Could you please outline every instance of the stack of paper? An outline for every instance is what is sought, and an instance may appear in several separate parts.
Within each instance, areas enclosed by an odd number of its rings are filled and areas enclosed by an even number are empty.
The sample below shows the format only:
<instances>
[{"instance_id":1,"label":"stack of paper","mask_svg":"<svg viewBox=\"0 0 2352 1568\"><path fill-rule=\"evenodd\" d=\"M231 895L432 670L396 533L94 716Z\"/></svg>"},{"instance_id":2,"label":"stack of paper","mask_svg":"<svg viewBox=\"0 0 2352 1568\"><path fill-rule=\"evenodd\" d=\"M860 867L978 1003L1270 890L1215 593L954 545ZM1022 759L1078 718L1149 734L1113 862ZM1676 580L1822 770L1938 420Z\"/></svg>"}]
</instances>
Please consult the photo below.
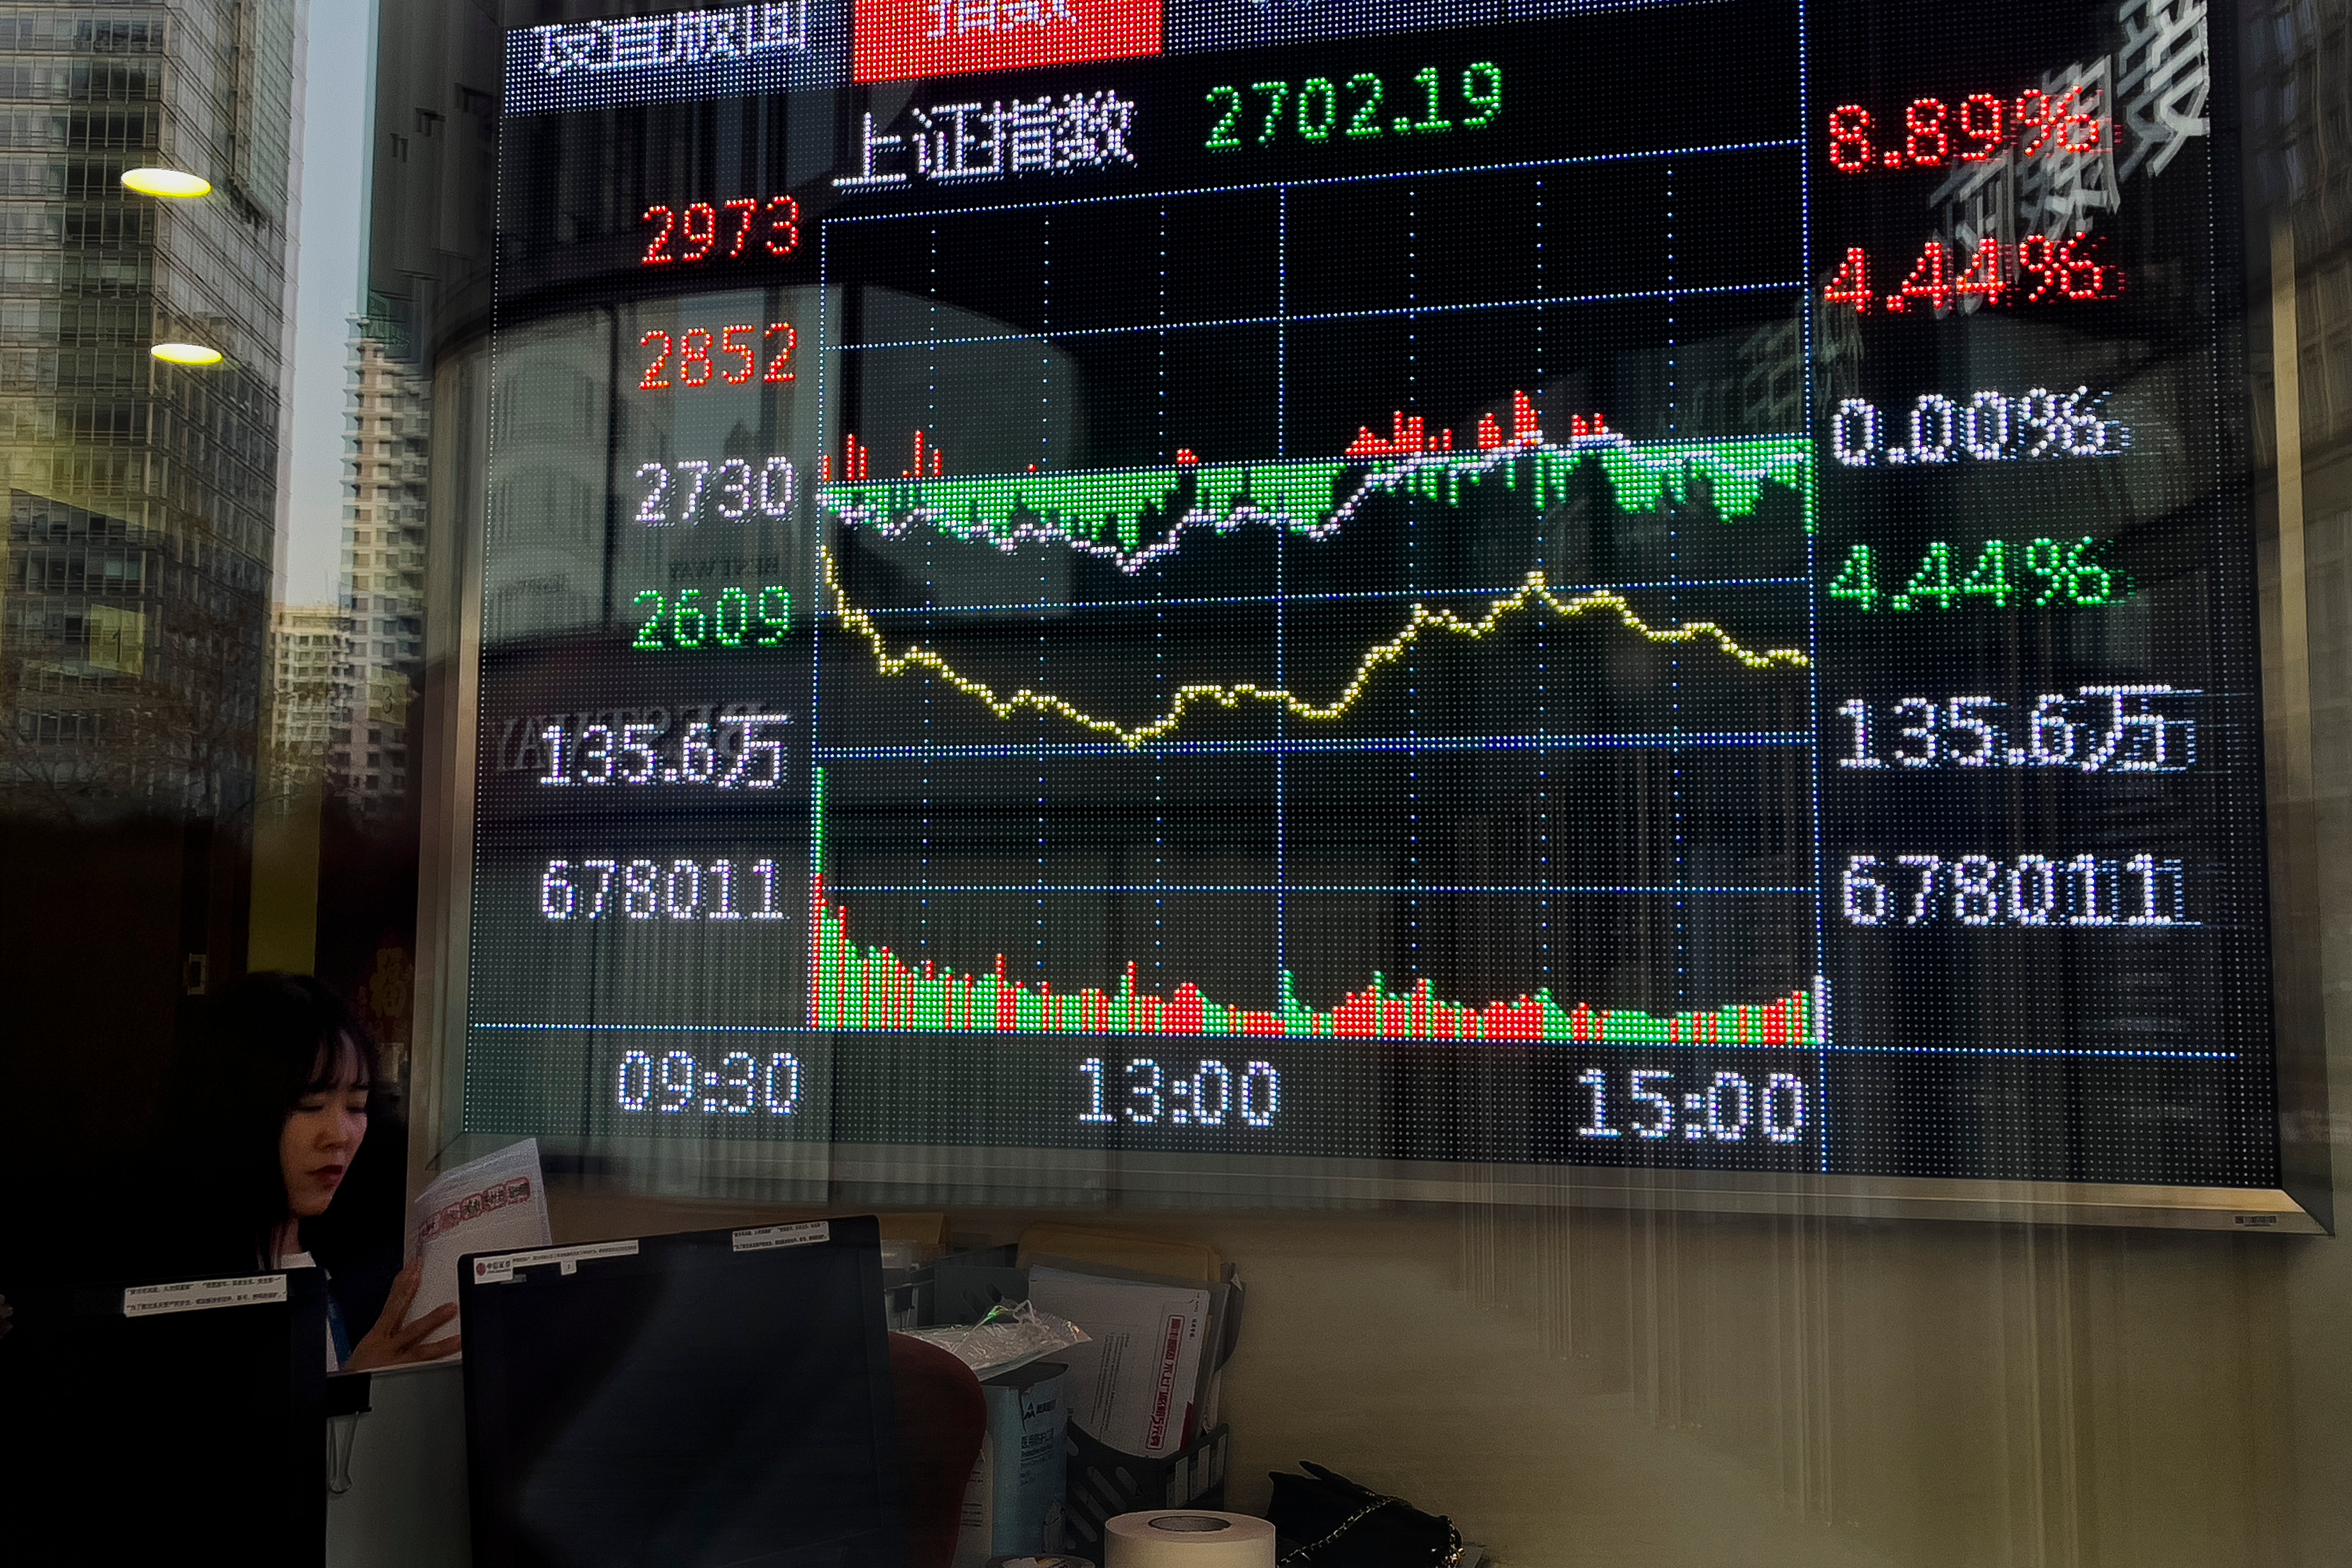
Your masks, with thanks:
<instances>
[{"instance_id":1,"label":"stack of paper","mask_svg":"<svg viewBox=\"0 0 2352 1568\"><path fill-rule=\"evenodd\" d=\"M1222 1366L1234 1342L1242 1292L1231 1268L1203 1247L1202 1258L1177 1260L1129 1249L1132 1261L1178 1261L1180 1267L1215 1270L1218 1277L1199 1280L1034 1252L1025 1240L1031 1300L1041 1310L1066 1318L1087 1331L1090 1341L1055 1356L1068 1365L1069 1424L1116 1450L1154 1459L1172 1455L1215 1425Z\"/></svg>"}]
</instances>

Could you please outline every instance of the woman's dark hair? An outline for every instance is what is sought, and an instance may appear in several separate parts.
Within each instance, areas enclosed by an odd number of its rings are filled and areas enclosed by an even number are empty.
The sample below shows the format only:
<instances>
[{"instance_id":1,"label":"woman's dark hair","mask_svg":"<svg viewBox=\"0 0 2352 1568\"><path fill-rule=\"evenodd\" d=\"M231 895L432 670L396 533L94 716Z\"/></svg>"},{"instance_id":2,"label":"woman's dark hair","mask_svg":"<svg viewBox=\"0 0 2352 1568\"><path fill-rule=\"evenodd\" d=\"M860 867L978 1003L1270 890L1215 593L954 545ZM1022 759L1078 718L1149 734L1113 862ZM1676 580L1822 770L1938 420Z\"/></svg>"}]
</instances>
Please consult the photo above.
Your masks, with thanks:
<instances>
[{"instance_id":1,"label":"woman's dark hair","mask_svg":"<svg viewBox=\"0 0 2352 1568\"><path fill-rule=\"evenodd\" d=\"M285 1121L302 1099L332 1086L348 1064L367 1083L369 1127L329 1211L301 1223L302 1245L333 1271L342 1257L399 1234L405 1142L388 1110L374 1040L332 990L314 977L265 971L247 975L210 1000L201 1026L182 1057L167 1116L176 1133L167 1141L160 1178L179 1196L164 1205L173 1235L158 1237L159 1251L182 1268L268 1267L273 1234L289 1215L279 1150Z\"/></svg>"}]
</instances>

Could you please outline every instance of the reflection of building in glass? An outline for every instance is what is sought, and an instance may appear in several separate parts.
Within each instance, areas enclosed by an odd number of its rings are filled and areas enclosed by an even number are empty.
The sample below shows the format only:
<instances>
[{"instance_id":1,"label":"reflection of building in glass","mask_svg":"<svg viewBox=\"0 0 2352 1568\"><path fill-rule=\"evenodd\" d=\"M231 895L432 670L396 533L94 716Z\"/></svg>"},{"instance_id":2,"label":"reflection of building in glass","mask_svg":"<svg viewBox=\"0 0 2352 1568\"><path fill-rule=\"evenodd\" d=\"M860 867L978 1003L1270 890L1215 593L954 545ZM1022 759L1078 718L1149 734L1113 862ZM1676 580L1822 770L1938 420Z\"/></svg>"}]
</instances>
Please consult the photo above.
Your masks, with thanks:
<instances>
[{"instance_id":1,"label":"reflection of building in glass","mask_svg":"<svg viewBox=\"0 0 2352 1568\"><path fill-rule=\"evenodd\" d=\"M1804 416L1804 365L1801 320L1793 316L1787 321L1756 329L1741 342L1738 355L1742 429L1750 432L1781 432L1801 429Z\"/></svg>"},{"instance_id":2,"label":"reflection of building in glass","mask_svg":"<svg viewBox=\"0 0 2352 1568\"><path fill-rule=\"evenodd\" d=\"M0 909L41 912L11 924L0 967L11 1014L0 1036L64 1061L69 1042L103 1041L127 1083L158 1083L184 998L241 971L248 950L251 843L268 659L301 9L295 0L241 0L238 5L0 6L0 481L6 518L0 578ZM129 192L121 176L141 166L181 171L209 183L210 195L173 200ZM222 356L207 365L165 363L150 350L168 341L198 344ZM26 1104L51 1104L55 1087L17 1084ZM103 953L101 984L73 984Z\"/></svg>"},{"instance_id":3,"label":"reflection of building in glass","mask_svg":"<svg viewBox=\"0 0 2352 1568\"><path fill-rule=\"evenodd\" d=\"M269 662L271 672L268 713L269 778L277 794L289 795L320 780L330 738L341 729L341 716L348 710L351 671L346 650L347 619L336 605L277 605L273 611Z\"/></svg>"},{"instance_id":4,"label":"reflection of building in glass","mask_svg":"<svg viewBox=\"0 0 2352 1568\"><path fill-rule=\"evenodd\" d=\"M348 395L342 609L347 623L349 682L331 739L330 771L339 787L369 810L383 809L404 797L409 777L409 704L422 675L428 397L422 382L362 324L353 338Z\"/></svg>"},{"instance_id":5,"label":"reflection of building in glass","mask_svg":"<svg viewBox=\"0 0 2352 1568\"><path fill-rule=\"evenodd\" d=\"M2264 741L2273 783L2272 889L2280 950L2280 1039L2342 1048L2343 1015L2330 970L2342 963L2343 911L2352 889L2340 827L2352 797L2342 759L2352 738L2352 146L2343 131L2352 114L2352 72L2344 68L2352 26L2346 6L2257 0L2236 10L2245 178L2252 209L2248 237L2252 451L2265 595L2278 594L2274 641L2266 641L2265 695L2281 722ZM2344 1139L2341 1106L2331 1127L2319 1112L2305 1110L2288 1132L2320 1146ZM2178 26L2166 26L2148 50L2174 43ZM2162 97L2149 103L2152 117L2175 105ZM2202 88L2200 70L2181 77L2182 86ZM2296 709L2307 692L2308 728Z\"/></svg>"},{"instance_id":6,"label":"reflection of building in glass","mask_svg":"<svg viewBox=\"0 0 2352 1568\"><path fill-rule=\"evenodd\" d=\"M0 21L0 96L12 100L0 166L0 331L10 363L0 398L10 502L4 680L11 715L0 788L79 811L235 814L252 789L274 526L278 395L296 26L291 0L267 4L100 17L15 8ZM124 191L120 174L140 164L183 168L211 180L215 194L193 202L161 201ZM216 366L185 370L152 359L149 345L169 338L208 345L226 356Z\"/></svg>"},{"instance_id":7,"label":"reflection of building in glass","mask_svg":"<svg viewBox=\"0 0 2352 1568\"><path fill-rule=\"evenodd\" d=\"M115 18L19 13L0 22L0 48L19 63L0 79L20 108L7 117L0 318L13 365L0 401L11 497L5 674L12 724L8 780L57 803L161 812L234 812L252 787L274 520L278 395L295 37L293 6L262 5ZM211 179L215 195L169 203L125 192L121 173L142 164L184 168ZM226 356L216 367L182 370L150 358L148 345L169 338L207 344Z\"/></svg>"}]
</instances>

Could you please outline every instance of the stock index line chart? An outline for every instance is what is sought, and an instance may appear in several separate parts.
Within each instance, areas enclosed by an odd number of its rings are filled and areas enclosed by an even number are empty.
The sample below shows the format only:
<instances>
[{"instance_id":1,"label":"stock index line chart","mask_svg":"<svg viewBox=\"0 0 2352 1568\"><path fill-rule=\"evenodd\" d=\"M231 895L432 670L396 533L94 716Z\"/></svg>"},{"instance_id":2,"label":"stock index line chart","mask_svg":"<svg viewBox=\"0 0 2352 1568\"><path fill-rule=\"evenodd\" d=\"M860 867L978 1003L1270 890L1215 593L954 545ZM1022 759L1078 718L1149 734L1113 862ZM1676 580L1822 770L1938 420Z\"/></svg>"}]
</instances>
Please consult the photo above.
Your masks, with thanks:
<instances>
[{"instance_id":1,"label":"stock index line chart","mask_svg":"<svg viewBox=\"0 0 2352 1568\"><path fill-rule=\"evenodd\" d=\"M1018 331L909 299L860 311L830 304L821 336L848 426L825 440L814 501L833 539L818 566L830 622L817 676L809 1019L814 1028L1802 1047L1822 1039L1811 877L1801 847L1713 876L1674 846L1680 773L1759 753L1783 794L1811 770L1805 587L1816 493L1810 437L1801 430L1696 429L1654 407L1633 437L1573 400L1580 363L1599 350L1640 355L1670 381L1675 333L1713 305L1791 318L1803 288L1791 247L1749 275L1677 279L1672 233L1737 174L1675 182L1677 166L1792 162L1792 142L1590 159L829 220L820 226L825 273L867 278L877 251L1016 271L1037 328ZM1150 461L1069 462L1055 401L1113 346L1151 366L1150 427L1112 443ZM883 777L893 801L914 765L925 856L828 844L829 806ZM1218 772L1247 827L1215 847L1159 816L1149 869L1138 865L1129 817ZM1781 910L1770 963L1689 963L1696 905ZM1189 319L1171 237L1216 230L1226 267L1265 290ZM936 387L977 374L1034 407L1039 461L1023 461L1022 432L940 418ZM1432 842L1414 805L1423 791L1461 792L1510 826L1471 860ZM1525 222L1480 263L1490 298L1469 292L1445 214L1515 200ZM1643 194L1620 205L1654 226L1598 258L1573 221L1597 180ZM1327 225L1370 210L1387 255L1334 269ZM1139 237L1137 288L1053 272L1060 257L1109 258ZM1017 773L1031 808L1016 826L972 810ZM1593 675L1622 666L1646 700L1593 703ZM1509 937L1520 963L1507 968L1463 942L1461 927ZM1584 821L1636 818L1598 858ZM1167 385L1224 366L1225 397ZM1683 984L1661 983L1654 955L1681 950ZM1053 329L1057 283L1079 321Z\"/></svg>"}]
</instances>

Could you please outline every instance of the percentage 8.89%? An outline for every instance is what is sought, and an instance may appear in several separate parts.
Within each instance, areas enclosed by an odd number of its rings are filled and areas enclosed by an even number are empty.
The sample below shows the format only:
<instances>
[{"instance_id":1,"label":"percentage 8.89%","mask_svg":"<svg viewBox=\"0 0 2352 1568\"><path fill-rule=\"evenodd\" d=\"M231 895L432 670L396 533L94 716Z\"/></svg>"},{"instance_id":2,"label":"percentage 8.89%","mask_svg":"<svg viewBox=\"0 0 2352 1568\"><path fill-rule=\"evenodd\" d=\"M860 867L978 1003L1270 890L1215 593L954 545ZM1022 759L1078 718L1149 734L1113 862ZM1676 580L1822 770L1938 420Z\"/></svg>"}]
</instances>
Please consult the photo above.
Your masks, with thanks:
<instances>
[{"instance_id":1,"label":"percentage 8.89%","mask_svg":"<svg viewBox=\"0 0 2352 1568\"><path fill-rule=\"evenodd\" d=\"M1944 100L1921 97L1906 106L1899 130L1888 128L1889 142L1874 141L1878 124L1863 104L1844 104L1829 110L1827 153L1832 166L1844 174L1861 174L1988 163L2013 152L2019 158L2085 156L2113 150L2115 129L2101 114L2101 90L2077 84L2056 93L2032 88L2013 100L1990 93L1975 93L1960 100L1957 110Z\"/></svg>"}]
</instances>

